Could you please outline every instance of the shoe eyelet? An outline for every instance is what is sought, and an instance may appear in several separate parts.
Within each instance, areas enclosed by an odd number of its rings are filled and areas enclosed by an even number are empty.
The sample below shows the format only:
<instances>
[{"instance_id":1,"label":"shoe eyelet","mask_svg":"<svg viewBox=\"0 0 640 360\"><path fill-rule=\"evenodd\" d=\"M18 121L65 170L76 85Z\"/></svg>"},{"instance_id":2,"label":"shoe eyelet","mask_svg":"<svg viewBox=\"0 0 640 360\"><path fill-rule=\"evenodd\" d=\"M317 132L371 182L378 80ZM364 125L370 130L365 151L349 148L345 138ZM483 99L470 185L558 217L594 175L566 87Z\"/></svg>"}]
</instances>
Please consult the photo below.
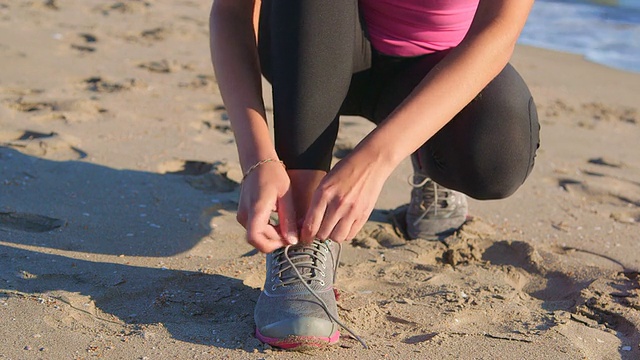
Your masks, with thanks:
<instances>
[{"instance_id":1,"label":"shoe eyelet","mask_svg":"<svg viewBox=\"0 0 640 360\"><path fill-rule=\"evenodd\" d=\"M273 282L277 281L276 280L276 277L274 277L276 276L272 277L270 281Z\"/></svg>"},{"instance_id":2,"label":"shoe eyelet","mask_svg":"<svg viewBox=\"0 0 640 360\"><path fill-rule=\"evenodd\" d=\"M273 285L271 288L272 291L275 291L277 287L275 286L277 285Z\"/></svg>"},{"instance_id":3,"label":"shoe eyelet","mask_svg":"<svg viewBox=\"0 0 640 360\"><path fill-rule=\"evenodd\" d=\"M322 271L320 271L320 275L323 277L326 277L326 274Z\"/></svg>"},{"instance_id":4,"label":"shoe eyelet","mask_svg":"<svg viewBox=\"0 0 640 360\"><path fill-rule=\"evenodd\" d=\"M325 282L322 280L321 279L320 284L321 286L325 286Z\"/></svg>"}]
</instances>

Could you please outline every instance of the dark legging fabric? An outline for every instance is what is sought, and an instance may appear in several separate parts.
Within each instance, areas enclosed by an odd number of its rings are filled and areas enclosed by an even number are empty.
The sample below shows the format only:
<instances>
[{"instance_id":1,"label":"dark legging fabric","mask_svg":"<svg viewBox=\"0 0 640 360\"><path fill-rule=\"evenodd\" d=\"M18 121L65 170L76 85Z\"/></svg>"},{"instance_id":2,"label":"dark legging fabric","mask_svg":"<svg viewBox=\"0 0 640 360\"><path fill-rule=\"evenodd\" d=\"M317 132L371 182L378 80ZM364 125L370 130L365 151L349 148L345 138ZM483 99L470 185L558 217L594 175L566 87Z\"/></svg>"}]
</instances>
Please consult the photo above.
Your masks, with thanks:
<instances>
[{"instance_id":1,"label":"dark legging fabric","mask_svg":"<svg viewBox=\"0 0 640 360\"><path fill-rule=\"evenodd\" d=\"M393 57L381 54L372 48L361 25L357 0L262 0L258 45L262 72L273 87L275 145L278 153L289 169L306 169L329 170L341 115L358 115L379 124L401 103L427 74L447 53L441 52L410 58ZM510 195L522 184L532 169L536 150L539 145L539 127L535 105L526 84L510 64L472 101L414 154L419 164L432 179L441 185L479 199L497 199ZM416 117L415 122L430 120Z\"/></svg>"}]
</instances>

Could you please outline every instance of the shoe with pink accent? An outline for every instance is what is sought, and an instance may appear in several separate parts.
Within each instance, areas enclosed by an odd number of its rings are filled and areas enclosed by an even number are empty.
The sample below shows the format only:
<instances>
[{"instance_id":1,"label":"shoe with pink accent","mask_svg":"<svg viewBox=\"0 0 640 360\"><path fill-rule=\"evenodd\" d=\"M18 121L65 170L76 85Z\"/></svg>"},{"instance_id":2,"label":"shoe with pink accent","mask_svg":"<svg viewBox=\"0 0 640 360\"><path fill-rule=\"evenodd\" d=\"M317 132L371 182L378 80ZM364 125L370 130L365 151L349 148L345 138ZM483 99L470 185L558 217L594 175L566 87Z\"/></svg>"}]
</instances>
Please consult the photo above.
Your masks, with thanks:
<instances>
[{"instance_id":1,"label":"shoe with pink accent","mask_svg":"<svg viewBox=\"0 0 640 360\"><path fill-rule=\"evenodd\" d=\"M414 171L413 179L408 182L413 188L411 192L411 200L406 212L406 230L409 238L433 240L449 235L456 231L465 223L468 213L468 203L466 197L463 193L446 188L433 181L421 167L417 156L412 154L411 158Z\"/></svg>"},{"instance_id":2,"label":"shoe with pink accent","mask_svg":"<svg viewBox=\"0 0 640 360\"><path fill-rule=\"evenodd\" d=\"M316 240L310 245L297 245L279 249L267 255L267 270L264 288L260 295L255 308L256 337L263 342L275 347L286 349L298 349L306 347L319 347L337 343L340 335L336 299L333 286L341 248L340 244L329 240L325 241Z\"/></svg>"}]
</instances>

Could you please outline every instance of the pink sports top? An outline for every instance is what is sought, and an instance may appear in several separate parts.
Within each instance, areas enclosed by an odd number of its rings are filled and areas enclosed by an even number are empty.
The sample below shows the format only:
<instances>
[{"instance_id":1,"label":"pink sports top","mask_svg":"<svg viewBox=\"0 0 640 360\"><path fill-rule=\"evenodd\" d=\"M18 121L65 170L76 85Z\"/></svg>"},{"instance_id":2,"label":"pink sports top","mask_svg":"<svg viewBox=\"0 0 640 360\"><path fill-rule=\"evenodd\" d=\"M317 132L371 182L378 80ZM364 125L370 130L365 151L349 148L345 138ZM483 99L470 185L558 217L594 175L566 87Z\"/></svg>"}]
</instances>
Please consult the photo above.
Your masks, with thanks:
<instances>
[{"instance_id":1,"label":"pink sports top","mask_svg":"<svg viewBox=\"0 0 640 360\"><path fill-rule=\"evenodd\" d=\"M479 0L359 0L360 8L365 20L370 41L375 49L384 54L404 57L417 56L451 48L457 46L465 36L470 26L476 11Z\"/></svg>"}]
</instances>

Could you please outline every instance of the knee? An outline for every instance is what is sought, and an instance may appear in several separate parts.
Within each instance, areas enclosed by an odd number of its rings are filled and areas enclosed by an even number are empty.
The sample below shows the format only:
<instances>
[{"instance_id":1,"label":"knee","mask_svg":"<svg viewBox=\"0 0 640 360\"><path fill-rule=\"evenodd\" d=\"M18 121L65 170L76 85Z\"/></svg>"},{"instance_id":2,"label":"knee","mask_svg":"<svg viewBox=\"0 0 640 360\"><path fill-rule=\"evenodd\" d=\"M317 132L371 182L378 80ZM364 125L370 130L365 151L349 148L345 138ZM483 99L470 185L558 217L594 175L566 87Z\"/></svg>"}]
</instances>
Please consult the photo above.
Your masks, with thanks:
<instances>
[{"instance_id":1,"label":"knee","mask_svg":"<svg viewBox=\"0 0 640 360\"><path fill-rule=\"evenodd\" d=\"M511 148L512 152L500 151L494 151L489 154L477 152L467 153L463 156L459 154L449 153L446 159L435 161L433 157L426 160L424 166L431 179L443 186L463 193L477 200L494 200L508 198L523 184L533 167L533 159L528 151L522 152Z\"/></svg>"},{"instance_id":2,"label":"knee","mask_svg":"<svg viewBox=\"0 0 640 360\"><path fill-rule=\"evenodd\" d=\"M480 186L473 186L473 185L462 191L464 193L468 196L477 200L497 200L506 198L512 195L519 188L521 184L495 183L488 186L478 187Z\"/></svg>"},{"instance_id":3,"label":"knee","mask_svg":"<svg viewBox=\"0 0 640 360\"><path fill-rule=\"evenodd\" d=\"M473 198L479 200L495 200L507 198L517 191L524 182L532 170L533 164L533 160L528 153L521 156L511 156L495 157L490 161L479 161L469 164L467 168L462 171L462 180L460 184L460 191Z\"/></svg>"}]
</instances>

